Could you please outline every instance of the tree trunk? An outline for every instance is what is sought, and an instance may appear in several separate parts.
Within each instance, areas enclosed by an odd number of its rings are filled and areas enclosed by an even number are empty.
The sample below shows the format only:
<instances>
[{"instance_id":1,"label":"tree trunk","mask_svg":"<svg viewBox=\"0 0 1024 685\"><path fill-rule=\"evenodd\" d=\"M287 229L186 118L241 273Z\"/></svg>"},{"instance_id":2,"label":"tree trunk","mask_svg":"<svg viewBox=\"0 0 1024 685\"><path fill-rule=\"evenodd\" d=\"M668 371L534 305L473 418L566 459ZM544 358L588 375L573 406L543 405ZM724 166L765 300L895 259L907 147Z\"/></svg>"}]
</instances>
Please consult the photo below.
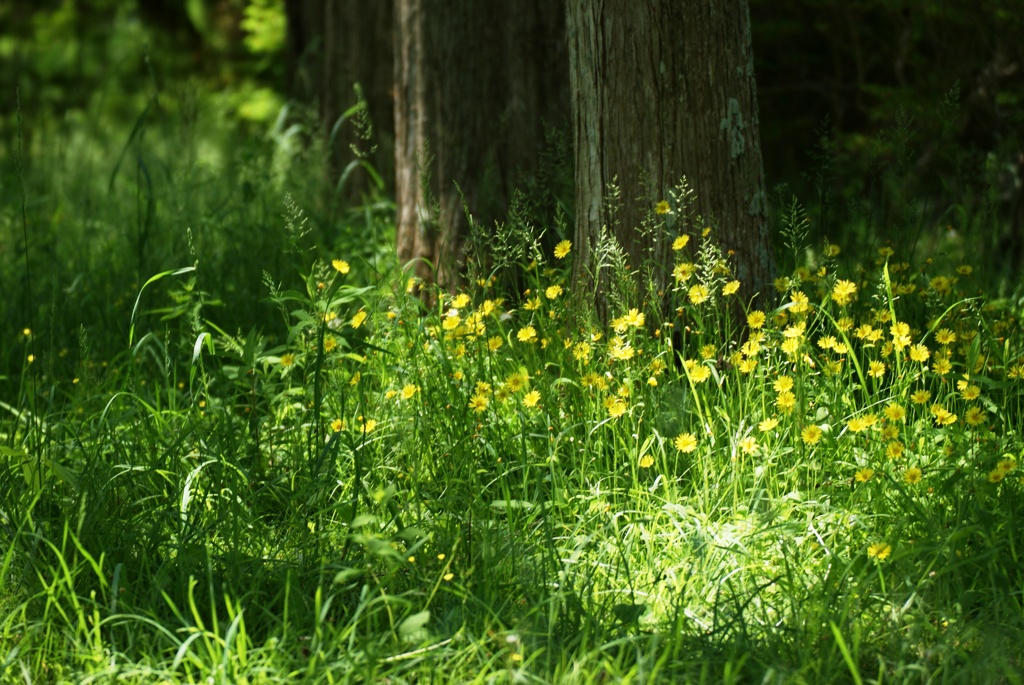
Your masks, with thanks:
<instances>
[{"instance_id":1,"label":"tree trunk","mask_svg":"<svg viewBox=\"0 0 1024 685\"><path fill-rule=\"evenodd\" d=\"M487 226L504 214L512 189L536 164L544 120L556 120L568 110L567 101L563 14L560 4L546 0L397 0L395 48L395 154L398 256L403 264L416 259L415 275L449 289L458 288L469 226L467 209L478 225Z\"/></svg>"},{"instance_id":2,"label":"tree trunk","mask_svg":"<svg viewBox=\"0 0 1024 685\"><path fill-rule=\"evenodd\" d=\"M334 206L334 191L341 175L353 160L364 157L384 179L392 179L394 127L391 90L393 47L393 0L287 0L285 7L288 23L288 64L292 96L317 103L322 136L326 146L324 162L330 205ZM354 117L339 123L342 116L358 101L353 87L359 83L367 106L366 122L372 129L372 140L363 139ZM352 172L341 191L341 199L356 203L369 188L370 177L360 169Z\"/></svg>"},{"instance_id":3,"label":"tree trunk","mask_svg":"<svg viewBox=\"0 0 1024 685\"><path fill-rule=\"evenodd\" d=\"M567 0L567 23L574 132L576 188L575 284L582 291L592 286L594 249L601 230L605 225L627 253L633 271L650 264L658 294L666 292L672 266L670 246L675 233L702 226L675 226L672 236L638 230L660 200L665 200L684 176L696 193L694 209L706 225L713 225L718 244L730 254L744 297L771 297L774 262L769 239L747 0L693 0L683 3L672 0L605 0ZM615 181L622 197L616 210L610 210L607 189Z\"/></svg>"}]
</instances>

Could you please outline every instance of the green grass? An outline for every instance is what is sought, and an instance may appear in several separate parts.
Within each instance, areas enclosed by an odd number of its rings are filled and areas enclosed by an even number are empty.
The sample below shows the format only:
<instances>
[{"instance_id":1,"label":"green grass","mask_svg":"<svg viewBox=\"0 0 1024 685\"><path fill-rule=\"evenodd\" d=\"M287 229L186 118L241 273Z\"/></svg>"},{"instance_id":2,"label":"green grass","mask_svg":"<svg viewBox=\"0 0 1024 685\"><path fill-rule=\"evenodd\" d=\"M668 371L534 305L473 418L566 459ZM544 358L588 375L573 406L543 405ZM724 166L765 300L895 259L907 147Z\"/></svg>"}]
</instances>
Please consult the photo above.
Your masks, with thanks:
<instances>
[{"instance_id":1,"label":"green grass","mask_svg":"<svg viewBox=\"0 0 1024 685\"><path fill-rule=\"evenodd\" d=\"M338 216L321 210L308 158L292 160L295 176L271 174L272 156L254 150L207 167L154 144L138 153L165 166L167 183L143 191L126 176L105 190L104 158L84 173L46 164L24 178L29 204L29 283L22 255L2 254L7 292L0 433L0 581L0 681L101 683L448 682L1020 682L1023 627L1021 428L1024 350L1017 310L979 294L981 264L903 263L884 249L840 262L833 247L808 245L792 206L784 243L799 260L778 283L777 306L757 313L728 294L732 277L710 235L694 234L674 253L679 277L664 312L635 301L629 287L620 288L607 326L573 304L572 250L559 260L538 238L518 277L526 292L503 292L487 277L429 310L378 240L368 248L363 230L385 234L386 203ZM22 241L21 213L4 209L3 241ZM752 329L745 339L726 312L742 307ZM123 225L151 231L143 250ZM153 218L136 210L153 192Z\"/></svg>"}]
</instances>

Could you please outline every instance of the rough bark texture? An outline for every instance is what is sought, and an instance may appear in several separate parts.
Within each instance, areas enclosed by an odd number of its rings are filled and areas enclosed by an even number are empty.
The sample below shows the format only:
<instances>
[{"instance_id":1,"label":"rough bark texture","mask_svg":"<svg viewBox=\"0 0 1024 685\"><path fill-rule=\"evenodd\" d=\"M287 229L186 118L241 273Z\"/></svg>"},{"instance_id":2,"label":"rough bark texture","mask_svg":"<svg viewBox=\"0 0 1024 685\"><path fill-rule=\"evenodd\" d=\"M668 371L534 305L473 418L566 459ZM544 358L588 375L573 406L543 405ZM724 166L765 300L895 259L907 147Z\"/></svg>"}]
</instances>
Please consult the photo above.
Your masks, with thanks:
<instances>
[{"instance_id":1,"label":"rough bark texture","mask_svg":"<svg viewBox=\"0 0 1024 685\"><path fill-rule=\"evenodd\" d=\"M395 150L398 256L403 263L416 259L416 275L450 289L457 287L469 225L463 205L483 227L504 215L512 188L535 167L544 122L564 118L568 108L563 8L551 0L397 0L395 54Z\"/></svg>"},{"instance_id":2,"label":"rough bark texture","mask_svg":"<svg viewBox=\"0 0 1024 685\"><path fill-rule=\"evenodd\" d=\"M695 212L714 224L720 245L730 252L746 298L758 292L769 297L774 265L768 230L747 0L604 0L567 0L567 21L576 168L576 283L589 284L588 266L601 226L607 226L627 251L633 270L648 262L657 265L662 291L670 270L670 238L643 235L637 229L646 215L685 176L696 193ZM621 192L621 206L612 218L607 208L605 189L615 180Z\"/></svg>"},{"instance_id":3,"label":"rough bark texture","mask_svg":"<svg viewBox=\"0 0 1024 685\"><path fill-rule=\"evenodd\" d=\"M316 102L324 141L330 141L325 157L325 173L332 189L346 167L355 157L353 146L365 154L376 148L367 158L387 182L392 178L394 126L392 97L393 55L393 0L287 0L285 7L288 24L288 62L291 94L301 100ZM356 83L360 84L368 107L369 120L373 129L373 141L360 140L354 121L348 121L339 127L331 140L338 119L358 100L353 87ZM369 177L361 170L353 173L344 189L345 198L355 201L368 189Z\"/></svg>"}]
</instances>

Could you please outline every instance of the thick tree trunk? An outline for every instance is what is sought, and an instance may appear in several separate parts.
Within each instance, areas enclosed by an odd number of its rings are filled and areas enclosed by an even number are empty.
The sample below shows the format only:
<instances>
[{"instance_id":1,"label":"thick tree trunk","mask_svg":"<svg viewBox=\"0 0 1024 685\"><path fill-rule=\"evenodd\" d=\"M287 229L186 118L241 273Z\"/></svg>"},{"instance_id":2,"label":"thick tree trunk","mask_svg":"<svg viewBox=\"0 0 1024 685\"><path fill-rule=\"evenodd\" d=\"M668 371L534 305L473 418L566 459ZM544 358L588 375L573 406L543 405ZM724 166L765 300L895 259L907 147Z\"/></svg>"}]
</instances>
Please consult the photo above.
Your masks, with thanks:
<instances>
[{"instance_id":1,"label":"thick tree trunk","mask_svg":"<svg viewBox=\"0 0 1024 685\"><path fill-rule=\"evenodd\" d=\"M565 115L567 104L563 14L560 4L548 0L397 0L395 55L395 149L398 256L403 264L416 259L415 275L450 289L458 287L469 226L466 210L484 227L503 215L512 189L535 166L544 120L555 120Z\"/></svg>"},{"instance_id":2,"label":"thick tree trunk","mask_svg":"<svg viewBox=\"0 0 1024 685\"><path fill-rule=\"evenodd\" d=\"M606 225L627 253L633 270L652 265L658 291L665 292L671 268L671 236L637 230L659 201L666 199L684 175L696 193L695 212L716 227L715 235L723 249L729 251L745 296L769 297L774 265L768 230L747 0L608 0L600 4L587 0L567 0L567 23L574 132L577 218L575 240L578 251L575 278L578 287L591 283L593 251L601 228ZM614 181L620 190L621 204L613 215L605 192Z\"/></svg>"}]
</instances>

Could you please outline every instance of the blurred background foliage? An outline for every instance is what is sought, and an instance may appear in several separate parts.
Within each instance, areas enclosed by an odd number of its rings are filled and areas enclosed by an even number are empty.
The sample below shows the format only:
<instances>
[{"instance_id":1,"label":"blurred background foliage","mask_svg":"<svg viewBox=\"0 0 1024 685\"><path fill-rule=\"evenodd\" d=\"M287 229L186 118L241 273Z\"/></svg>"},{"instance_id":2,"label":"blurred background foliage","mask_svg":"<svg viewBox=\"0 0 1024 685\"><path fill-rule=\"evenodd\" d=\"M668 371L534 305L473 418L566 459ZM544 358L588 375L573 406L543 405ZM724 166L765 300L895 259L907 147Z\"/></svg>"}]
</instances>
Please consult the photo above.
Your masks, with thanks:
<instances>
[{"instance_id":1,"label":"blurred background foliage","mask_svg":"<svg viewBox=\"0 0 1024 685\"><path fill-rule=\"evenodd\" d=\"M224 327L252 326L255 308L273 317L263 271L297 280L315 245L322 254L346 255L360 279L370 281L389 249L388 171L367 193L340 192L335 180L325 184L324 130L316 87L302 87L301 66L308 55L295 55L286 21L305 0L0 0L0 198L0 285L12 303L28 298L21 205L21 180L25 181L31 268L53 280L47 292L34 292L36 303L3 309L8 331L48 319L54 308L95 312L110 326L125 327L140 284L159 270L188 265L202 254L201 281L192 287L225 299ZM908 258L919 247L953 250L997 277L1002 294L1013 294L1024 258L1024 17L1018 0L750 0L766 175L777 212L790 207L793 195L808 209L813 239L837 242L850 252L890 242ZM314 40L303 47L307 53L323 50ZM20 144L25 174L17 172ZM74 329L51 333L73 339Z\"/></svg>"},{"instance_id":2,"label":"blurred background foliage","mask_svg":"<svg viewBox=\"0 0 1024 685\"><path fill-rule=\"evenodd\" d=\"M974 240L977 249L969 257L1018 274L1022 258L1024 140L1024 8L1018 0L947 1L915 0L750 0L761 118L761 134L768 183L786 181L803 198L828 203L828 195L839 195L871 219L874 231L886 239L906 228L908 211ZM839 240L857 237L849 234L833 236Z\"/></svg>"}]
</instances>

